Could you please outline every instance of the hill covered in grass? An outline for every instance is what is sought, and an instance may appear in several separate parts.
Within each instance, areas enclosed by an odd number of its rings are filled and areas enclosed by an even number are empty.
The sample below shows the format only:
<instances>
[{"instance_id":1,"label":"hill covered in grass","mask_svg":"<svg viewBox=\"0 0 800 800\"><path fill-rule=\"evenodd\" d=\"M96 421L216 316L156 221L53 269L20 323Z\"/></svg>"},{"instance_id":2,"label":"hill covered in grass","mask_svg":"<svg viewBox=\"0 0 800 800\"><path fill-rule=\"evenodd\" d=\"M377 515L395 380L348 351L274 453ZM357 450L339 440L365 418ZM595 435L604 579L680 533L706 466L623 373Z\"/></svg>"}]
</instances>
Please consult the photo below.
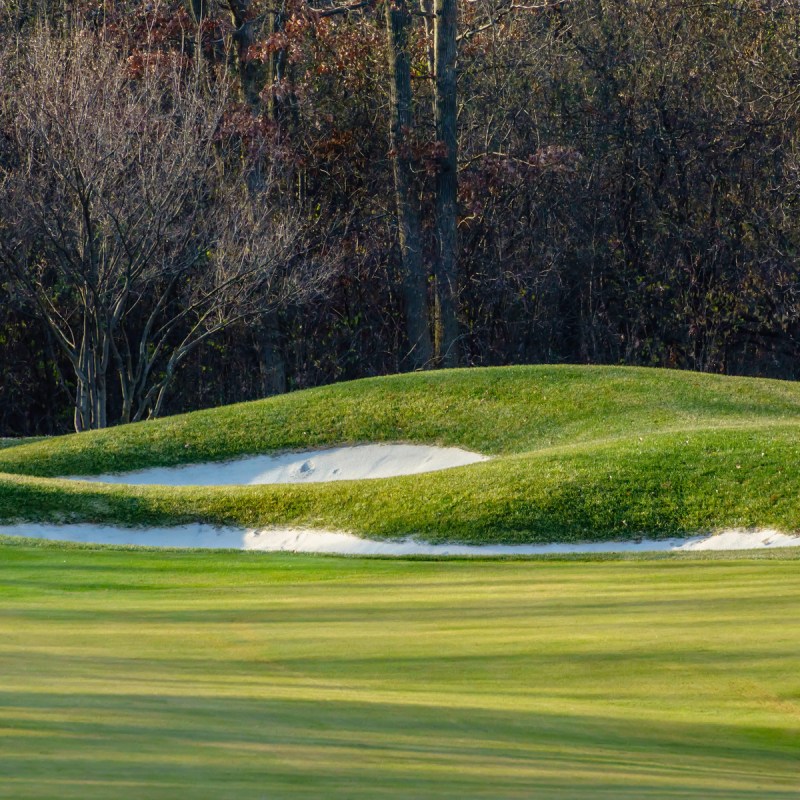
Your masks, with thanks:
<instances>
[{"instance_id":1,"label":"hill covered in grass","mask_svg":"<svg viewBox=\"0 0 800 800\"><path fill-rule=\"evenodd\" d=\"M344 529L371 536L418 535L431 541L502 542L569 541L665 536L734 526L800 529L800 386L786 382L638 368L562 366L528 366L424 373L363 380L149 422L23 444L0 450L0 517L4 520L114 521L129 524L200 521L249 525L290 525ZM407 442L459 446L493 456L489 461L443 472L363 482L214 488L127 487L69 482L55 478L233 458L241 455L368 442Z\"/></svg>"}]
</instances>

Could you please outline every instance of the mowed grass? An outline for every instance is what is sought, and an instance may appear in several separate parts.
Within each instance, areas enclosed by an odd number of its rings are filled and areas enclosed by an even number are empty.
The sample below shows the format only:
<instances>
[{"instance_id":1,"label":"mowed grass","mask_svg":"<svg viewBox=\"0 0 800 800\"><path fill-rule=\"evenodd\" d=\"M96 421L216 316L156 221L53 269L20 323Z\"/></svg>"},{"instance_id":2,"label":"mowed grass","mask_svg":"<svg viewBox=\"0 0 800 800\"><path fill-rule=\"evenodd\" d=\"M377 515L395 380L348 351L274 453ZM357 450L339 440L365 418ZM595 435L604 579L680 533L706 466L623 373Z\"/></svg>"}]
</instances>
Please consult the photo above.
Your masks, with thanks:
<instances>
[{"instance_id":1,"label":"mowed grass","mask_svg":"<svg viewBox=\"0 0 800 800\"><path fill-rule=\"evenodd\" d=\"M149 798L407 798L448 797L775 800L800 794L800 561L795 558L697 558L507 561L391 561L228 553L129 551L51 546L3 546L0 555L0 798Z\"/></svg>"},{"instance_id":2,"label":"mowed grass","mask_svg":"<svg viewBox=\"0 0 800 800\"><path fill-rule=\"evenodd\" d=\"M343 559L253 553L127 550L5 541L0 547L0 798L327 798L426 797L775 800L800 797L800 553L784 551L494 561ZM392 377L358 382L94 433L21 443L0 450L0 520L110 521L129 525L187 521L339 527L383 538L417 533L433 541L520 542L657 536L729 526L800 528L800 387L790 383L625 368L521 367ZM53 477L222 459L246 454L374 441L401 441L459 446L493 455L492 461L445 472L388 480L309 485L183 489L73 483Z\"/></svg>"},{"instance_id":3,"label":"mowed grass","mask_svg":"<svg viewBox=\"0 0 800 800\"><path fill-rule=\"evenodd\" d=\"M43 440L0 449L0 520L95 521L139 525L198 521L259 526L280 525L334 528L376 537L416 535L432 541L495 542L542 542L663 537L727 527L800 529L800 385L788 382L623 367L529 366L447 371L364 380L108 430ZM54 476L90 474L231 458L248 454L285 451L365 442L408 442L459 446L494 456L491 461L439 473L374 481L308 485L208 488L123 487L62 481Z\"/></svg>"}]
</instances>

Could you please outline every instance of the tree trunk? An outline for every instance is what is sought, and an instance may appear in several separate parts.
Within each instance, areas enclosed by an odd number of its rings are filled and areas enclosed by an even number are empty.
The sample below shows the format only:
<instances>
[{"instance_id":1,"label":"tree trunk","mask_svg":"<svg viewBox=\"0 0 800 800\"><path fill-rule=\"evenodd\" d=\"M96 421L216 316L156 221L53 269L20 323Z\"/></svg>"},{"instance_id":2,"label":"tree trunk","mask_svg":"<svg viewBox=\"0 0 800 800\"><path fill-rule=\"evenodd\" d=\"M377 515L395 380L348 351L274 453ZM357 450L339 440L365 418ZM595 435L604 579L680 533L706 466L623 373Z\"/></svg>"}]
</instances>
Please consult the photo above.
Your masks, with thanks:
<instances>
[{"instance_id":1,"label":"tree trunk","mask_svg":"<svg viewBox=\"0 0 800 800\"><path fill-rule=\"evenodd\" d=\"M436 357L440 364L447 367L457 366L459 362L458 342L459 336L457 314L457 258L458 252L457 229L457 108L456 57L457 11L456 0L436 0L434 33L435 43L435 116L437 140L443 145L444 151L439 161L436 184L436 223L437 255L435 269L438 316Z\"/></svg>"},{"instance_id":2,"label":"tree trunk","mask_svg":"<svg viewBox=\"0 0 800 800\"><path fill-rule=\"evenodd\" d=\"M267 77L267 68L259 58L248 58L248 51L254 42L255 22L249 18L250 0L229 0L229 6L232 23L234 27L233 39L236 45L236 61L239 74L239 81L243 99L254 112L258 113L261 108L261 93L264 88Z\"/></svg>"},{"instance_id":3,"label":"tree trunk","mask_svg":"<svg viewBox=\"0 0 800 800\"><path fill-rule=\"evenodd\" d=\"M284 120L285 115L282 83L286 77L286 65L287 57L286 50L282 47L274 50L268 55L266 85L270 87L268 102L268 113L271 119L280 125ZM272 24L272 32L279 37L284 33L286 16L285 2L279 2L274 10Z\"/></svg>"},{"instance_id":4,"label":"tree trunk","mask_svg":"<svg viewBox=\"0 0 800 800\"><path fill-rule=\"evenodd\" d=\"M433 24L434 14L434 0L419 0L420 10L423 20L425 32L425 52L428 71L428 79L433 90L435 81L435 53Z\"/></svg>"},{"instance_id":5,"label":"tree trunk","mask_svg":"<svg viewBox=\"0 0 800 800\"><path fill-rule=\"evenodd\" d=\"M255 115L266 113L281 128L286 122L286 105L291 103L272 91L275 84L281 84L285 78L286 64L286 52L282 48L270 54L267 64L258 59L247 59L247 51L254 41L253 22L247 20L250 0L230 0L229 6L236 31L235 37L238 50L237 59L239 68L240 84L243 96ZM284 355L279 345L281 337L280 321L276 312L270 310L258 320L260 347L260 365L264 396L285 393L287 389L286 370ZM285 24L285 7L282 2L273 13L272 31L278 34L283 32ZM262 93L266 86L268 90L266 103L262 103Z\"/></svg>"},{"instance_id":6,"label":"tree trunk","mask_svg":"<svg viewBox=\"0 0 800 800\"><path fill-rule=\"evenodd\" d=\"M259 331L259 357L261 376L261 394L266 397L287 392L287 381L285 361L281 345L281 334L280 321L276 310L271 310L260 320Z\"/></svg>"},{"instance_id":7,"label":"tree trunk","mask_svg":"<svg viewBox=\"0 0 800 800\"><path fill-rule=\"evenodd\" d=\"M416 370L431 365L433 350L428 320L427 279L422 250L422 237L419 207L414 191L412 167L407 134L413 127L413 116L411 98L410 62L408 44L411 16L405 0L386 0L386 9L391 98L390 144L395 186L395 197L403 275L402 286L405 308L406 332L410 346L409 361Z\"/></svg>"},{"instance_id":8,"label":"tree trunk","mask_svg":"<svg viewBox=\"0 0 800 800\"><path fill-rule=\"evenodd\" d=\"M200 25L206 17L208 12L206 0L185 0L186 7L195 24Z\"/></svg>"}]
</instances>

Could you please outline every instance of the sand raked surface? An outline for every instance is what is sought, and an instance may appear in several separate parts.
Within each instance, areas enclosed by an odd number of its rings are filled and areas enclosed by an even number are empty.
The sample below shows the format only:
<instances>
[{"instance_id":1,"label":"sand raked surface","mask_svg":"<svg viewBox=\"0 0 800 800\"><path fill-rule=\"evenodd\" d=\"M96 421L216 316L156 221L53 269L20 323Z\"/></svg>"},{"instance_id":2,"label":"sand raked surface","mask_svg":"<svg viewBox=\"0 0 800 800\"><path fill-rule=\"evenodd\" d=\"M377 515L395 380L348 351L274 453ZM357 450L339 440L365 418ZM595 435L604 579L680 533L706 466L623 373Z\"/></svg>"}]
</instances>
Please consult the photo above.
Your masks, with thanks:
<instances>
[{"instance_id":1,"label":"sand raked surface","mask_svg":"<svg viewBox=\"0 0 800 800\"><path fill-rule=\"evenodd\" d=\"M70 524L24 523L15 525L0 526L0 535L82 543L178 548L231 549L267 552L291 552L345 555L409 556L494 556L590 553L725 550L744 550L800 546L800 537L769 530L755 531L731 530L713 535L630 542L609 542L527 545L487 545L435 544L412 538L378 541L339 531L309 530L287 528L258 530L197 524L169 527L135 528L87 524Z\"/></svg>"},{"instance_id":2,"label":"sand raked surface","mask_svg":"<svg viewBox=\"0 0 800 800\"><path fill-rule=\"evenodd\" d=\"M488 460L486 456L461 449L402 444L369 444L331 448L322 450L247 457L224 462L193 464L175 467L153 468L124 473L89 476L63 476L78 480L123 484L185 486L210 486L321 482L395 477L442 470Z\"/></svg>"},{"instance_id":3,"label":"sand raked surface","mask_svg":"<svg viewBox=\"0 0 800 800\"><path fill-rule=\"evenodd\" d=\"M82 543L180 548L232 549L268 552L282 551L347 555L376 555L395 556L418 555L487 556L583 553L754 549L800 546L800 537L771 530L728 530L717 534L660 540L527 545L502 545L434 544L410 537L390 540L374 540L339 531L286 528L248 529L197 524L169 527L129 528L114 525L21 523L0 527L0 535ZM252 456L232 461L150 469L126 473L84 477L68 476L73 479L123 484L152 484L174 486L246 485L272 483L295 483L384 478L447 469L487 460L486 456L459 449L400 444L370 444L272 456Z\"/></svg>"}]
</instances>

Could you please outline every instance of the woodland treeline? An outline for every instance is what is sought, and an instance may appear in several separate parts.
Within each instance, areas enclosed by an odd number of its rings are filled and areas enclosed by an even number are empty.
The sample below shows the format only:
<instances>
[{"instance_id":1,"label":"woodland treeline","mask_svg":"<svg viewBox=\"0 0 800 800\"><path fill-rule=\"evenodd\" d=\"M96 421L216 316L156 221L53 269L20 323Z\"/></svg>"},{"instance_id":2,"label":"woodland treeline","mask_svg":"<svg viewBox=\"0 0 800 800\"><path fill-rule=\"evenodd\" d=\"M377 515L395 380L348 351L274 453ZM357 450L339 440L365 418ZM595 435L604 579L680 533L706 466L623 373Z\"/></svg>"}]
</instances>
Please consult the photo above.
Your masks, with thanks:
<instances>
[{"instance_id":1,"label":"woodland treeline","mask_svg":"<svg viewBox=\"0 0 800 800\"><path fill-rule=\"evenodd\" d=\"M104 426L352 378L418 369L537 362L621 363L789 378L799 377L800 5L786 0L534 0L147 0L0 0L0 435L44 434Z\"/></svg>"}]
</instances>

